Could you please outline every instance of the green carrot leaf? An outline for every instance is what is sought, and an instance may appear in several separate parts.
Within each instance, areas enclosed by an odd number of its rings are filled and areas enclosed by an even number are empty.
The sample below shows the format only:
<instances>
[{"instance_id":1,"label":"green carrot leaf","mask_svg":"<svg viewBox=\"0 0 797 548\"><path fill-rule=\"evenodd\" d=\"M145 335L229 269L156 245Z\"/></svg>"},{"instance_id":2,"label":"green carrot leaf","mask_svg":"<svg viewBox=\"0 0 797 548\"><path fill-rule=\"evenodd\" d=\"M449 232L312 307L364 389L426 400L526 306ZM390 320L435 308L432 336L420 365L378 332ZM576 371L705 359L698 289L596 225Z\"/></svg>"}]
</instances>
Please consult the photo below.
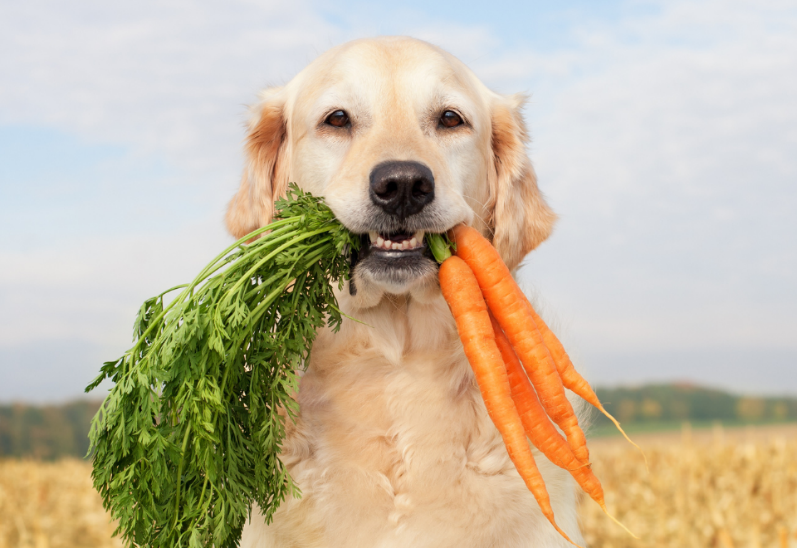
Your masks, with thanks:
<instances>
[{"instance_id":1,"label":"green carrot leaf","mask_svg":"<svg viewBox=\"0 0 797 548\"><path fill-rule=\"evenodd\" d=\"M190 284L178 286L143 302L135 319L133 345L120 359L105 363L87 391L96 389L105 378L115 383L92 422L90 436L94 483L108 512L120 523L116 532L126 544L159 548L236 546L253 502L270 521L281 501L301 495L278 455L285 432L285 421L294 419L299 408L292 396L298 388L297 370L304 366L317 331L326 324L336 329L343 320L331 284L341 287L350 274L349 252L359 249L360 238L347 231L324 202L291 184L285 199L276 202L278 213L273 223L238 240L208 264ZM167 305L163 296L181 289Z\"/></svg>"}]
</instances>

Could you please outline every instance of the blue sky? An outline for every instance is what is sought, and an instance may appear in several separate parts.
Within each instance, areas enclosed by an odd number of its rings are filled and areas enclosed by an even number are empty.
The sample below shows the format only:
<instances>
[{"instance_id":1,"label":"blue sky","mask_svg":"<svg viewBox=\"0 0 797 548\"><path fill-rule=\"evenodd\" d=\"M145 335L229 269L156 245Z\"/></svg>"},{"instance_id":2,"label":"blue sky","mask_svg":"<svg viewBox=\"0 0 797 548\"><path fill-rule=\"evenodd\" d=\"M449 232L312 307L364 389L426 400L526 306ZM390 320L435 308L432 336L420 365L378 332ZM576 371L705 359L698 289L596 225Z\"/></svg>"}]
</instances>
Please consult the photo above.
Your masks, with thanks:
<instances>
[{"instance_id":1,"label":"blue sky","mask_svg":"<svg viewBox=\"0 0 797 548\"><path fill-rule=\"evenodd\" d=\"M70 5L50 0L0 3L0 315L0 400L55 401L76 397L104 360L114 358L128 346L133 315L143 299L188 278L229 241L221 219L239 178L245 109L264 86L284 83L324 49L354 38L382 34L408 34L434 42L459 56L496 92L530 94L526 115L533 138L530 151L542 188L561 218L553 237L529 257L518 278L561 332L578 365L596 385L685 379L747 392L797 392L797 153L797 7L782 1L561 2L405 2L399 5L368 2L141 2L126 4L88 1Z\"/></svg>"}]
</instances>

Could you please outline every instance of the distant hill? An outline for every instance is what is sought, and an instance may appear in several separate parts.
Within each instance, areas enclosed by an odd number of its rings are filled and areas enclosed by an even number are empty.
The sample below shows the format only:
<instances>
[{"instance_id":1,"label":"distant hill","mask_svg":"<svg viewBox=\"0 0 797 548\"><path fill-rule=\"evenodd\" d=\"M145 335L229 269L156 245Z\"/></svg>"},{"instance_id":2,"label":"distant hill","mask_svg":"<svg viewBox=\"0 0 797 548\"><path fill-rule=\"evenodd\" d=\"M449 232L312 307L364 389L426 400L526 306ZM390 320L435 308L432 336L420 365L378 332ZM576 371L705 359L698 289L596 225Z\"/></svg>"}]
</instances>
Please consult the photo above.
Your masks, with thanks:
<instances>
[{"instance_id":1,"label":"distant hill","mask_svg":"<svg viewBox=\"0 0 797 548\"><path fill-rule=\"evenodd\" d=\"M87 453L89 443L87 437L91 419L99 408L100 402L79 401L61 405L34 406L21 404L0 406L0 457L31 457L39 459L54 459L66 456L83 456Z\"/></svg>"},{"instance_id":2,"label":"distant hill","mask_svg":"<svg viewBox=\"0 0 797 548\"><path fill-rule=\"evenodd\" d=\"M596 389L597 393L607 409L631 431L676 428L684 421L700 424L716 421L729 425L797 421L797 398L740 396L714 389L684 384L662 384L630 388ZM91 419L99 408L99 402L78 401L62 405L35 406L20 404L0 406L0 457L29 457L48 460L66 456L84 457L88 450L88 433ZM615 434L614 428L608 428L609 421L598 413L593 413L594 435Z\"/></svg>"},{"instance_id":3,"label":"distant hill","mask_svg":"<svg viewBox=\"0 0 797 548\"><path fill-rule=\"evenodd\" d=\"M719 390L682 383L684 384L661 384L630 388L596 389L597 394L607 410L623 424L691 421L695 422L714 421L733 423L751 423L797 421L797 397L763 397L736 395ZM595 426L608 424L608 420L599 413L595 413Z\"/></svg>"}]
</instances>

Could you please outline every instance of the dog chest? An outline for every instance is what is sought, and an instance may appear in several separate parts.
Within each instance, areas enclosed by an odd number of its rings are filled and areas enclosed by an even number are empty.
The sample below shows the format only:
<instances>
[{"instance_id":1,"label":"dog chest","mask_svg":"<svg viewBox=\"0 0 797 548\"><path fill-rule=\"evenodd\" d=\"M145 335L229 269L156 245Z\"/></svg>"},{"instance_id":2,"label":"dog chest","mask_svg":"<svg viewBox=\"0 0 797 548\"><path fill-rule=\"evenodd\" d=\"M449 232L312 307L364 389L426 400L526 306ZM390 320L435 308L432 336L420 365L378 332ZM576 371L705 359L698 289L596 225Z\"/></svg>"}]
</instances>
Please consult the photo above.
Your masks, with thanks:
<instances>
[{"instance_id":1,"label":"dog chest","mask_svg":"<svg viewBox=\"0 0 797 548\"><path fill-rule=\"evenodd\" d=\"M510 462L500 437L490 421L464 358L450 352L407 354L400 366L371 356L349 356L353 362L332 369L311 367L303 379L300 393L301 417L285 446L285 461L303 493L301 499L287 502L279 511L271 528L274 538L285 538L289 530L300 527L306 537L313 530L315 540L307 546L524 546L550 527L541 515L533 499ZM566 498L573 486L552 467L543 467L547 483ZM560 546L559 538L551 534L549 546Z\"/></svg>"}]
</instances>

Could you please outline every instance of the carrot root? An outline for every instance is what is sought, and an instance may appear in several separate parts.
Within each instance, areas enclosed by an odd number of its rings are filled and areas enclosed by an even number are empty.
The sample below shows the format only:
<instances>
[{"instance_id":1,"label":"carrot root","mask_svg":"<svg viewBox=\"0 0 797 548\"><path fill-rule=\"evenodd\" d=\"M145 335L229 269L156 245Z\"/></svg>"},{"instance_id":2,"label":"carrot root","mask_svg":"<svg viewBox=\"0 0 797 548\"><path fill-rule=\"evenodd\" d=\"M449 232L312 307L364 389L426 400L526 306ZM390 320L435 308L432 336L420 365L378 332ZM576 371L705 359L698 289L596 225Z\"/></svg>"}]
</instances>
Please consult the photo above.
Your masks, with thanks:
<instances>
[{"instance_id":1,"label":"carrot root","mask_svg":"<svg viewBox=\"0 0 797 548\"><path fill-rule=\"evenodd\" d=\"M526 485L533 495L543 514L556 530L570 543L577 546L556 524L548 492L526 438L524 428L512 397L510 384L501 353L497 344L488 309L475 276L470 266L457 256L452 256L443 262L438 275L442 292L455 320L465 354L473 370L488 413L502 437L509 456Z\"/></svg>"},{"instance_id":2,"label":"carrot root","mask_svg":"<svg viewBox=\"0 0 797 548\"><path fill-rule=\"evenodd\" d=\"M603 414L613 422L615 426L627 441L637 449L643 457L646 469L648 473L650 473L650 469L648 461L646 455L639 445L638 445L629 437L616 419L598 402L600 404L597 407Z\"/></svg>"},{"instance_id":3,"label":"carrot root","mask_svg":"<svg viewBox=\"0 0 797 548\"><path fill-rule=\"evenodd\" d=\"M630 535L636 539L640 538L635 534L622 523L611 514L606 507L605 503L600 505L605 514L614 522L626 531Z\"/></svg>"},{"instance_id":4,"label":"carrot root","mask_svg":"<svg viewBox=\"0 0 797 548\"><path fill-rule=\"evenodd\" d=\"M456 244L456 255L442 261L439 277L441 288L455 318L466 355L471 363L489 414L504 439L510 457L525 483L534 496L543 514L559 534L570 543L578 547L556 523L548 493L530 450L526 436L554 464L568 471L584 491L598 504L608 517L634 538L640 538L608 512L601 484L591 469L586 439L565 392L567 388L598 409L612 421L627 441L639 450L649 471L647 459L640 447L630 439L618 422L603 406L585 379L577 372L559 340L538 315L516 283L495 249L477 230L459 224L451 232ZM562 433L556 430L551 421L561 427ZM511 404L511 410L507 409L507 399Z\"/></svg>"},{"instance_id":5,"label":"carrot root","mask_svg":"<svg viewBox=\"0 0 797 548\"><path fill-rule=\"evenodd\" d=\"M551 352L536 324L532 311L525 296L515 282L497 251L476 229L463 225L458 225L451 231L457 246L456 253L473 271L489 308L494 315L521 361L549 417L562 429L575 456L582 464L590 461L585 435L579 425L572 406L566 396L562 376L555 363Z\"/></svg>"}]
</instances>

